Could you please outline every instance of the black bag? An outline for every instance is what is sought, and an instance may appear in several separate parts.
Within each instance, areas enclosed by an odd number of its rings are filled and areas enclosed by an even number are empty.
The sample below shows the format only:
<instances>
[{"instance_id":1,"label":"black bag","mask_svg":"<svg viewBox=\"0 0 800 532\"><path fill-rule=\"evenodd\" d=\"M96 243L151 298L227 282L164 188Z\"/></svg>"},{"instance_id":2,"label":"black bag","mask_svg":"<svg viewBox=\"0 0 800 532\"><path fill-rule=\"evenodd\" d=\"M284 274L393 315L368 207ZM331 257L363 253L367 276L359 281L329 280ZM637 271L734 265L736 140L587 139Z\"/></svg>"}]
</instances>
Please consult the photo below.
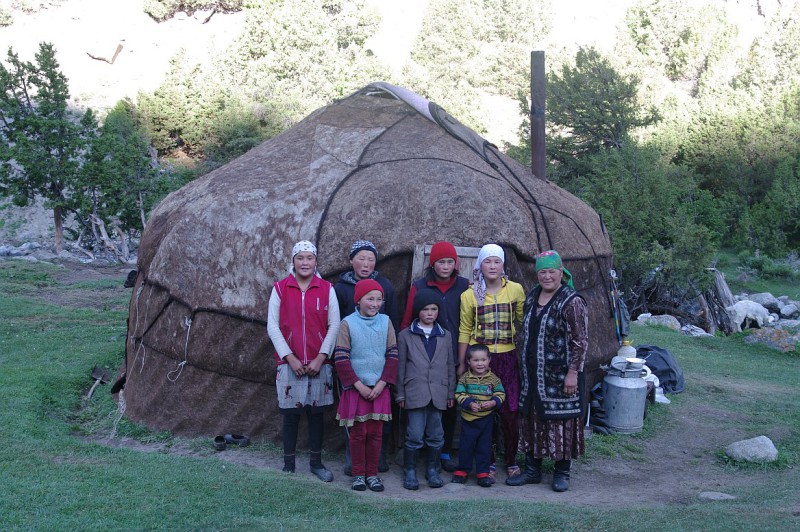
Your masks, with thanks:
<instances>
[{"instance_id":1,"label":"black bag","mask_svg":"<svg viewBox=\"0 0 800 532\"><path fill-rule=\"evenodd\" d=\"M673 356L668 350L657 346L645 345L641 345L637 347L637 357L646 360L646 364L650 369L654 375L658 377L660 385L663 389L665 393L679 393L684 391L685 384L682 370Z\"/></svg>"}]
</instances>

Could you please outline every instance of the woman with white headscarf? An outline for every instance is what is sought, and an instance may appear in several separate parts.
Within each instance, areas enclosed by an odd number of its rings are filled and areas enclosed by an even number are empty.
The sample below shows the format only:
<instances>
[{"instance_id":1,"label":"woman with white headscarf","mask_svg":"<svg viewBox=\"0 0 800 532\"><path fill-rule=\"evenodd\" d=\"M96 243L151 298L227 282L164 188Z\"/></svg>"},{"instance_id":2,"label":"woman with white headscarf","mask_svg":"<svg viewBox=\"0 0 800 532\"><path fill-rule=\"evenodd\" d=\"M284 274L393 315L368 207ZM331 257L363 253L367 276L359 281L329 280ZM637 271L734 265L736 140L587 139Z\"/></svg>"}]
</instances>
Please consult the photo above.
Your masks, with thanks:
<instances>
[{"instance_id":1,"label":"woman with white headscarf","mask_svg":"<svg viewBox=\"0 0 800 532\"><path fill-rule=\"evenodd\" d=\"M332 284L320 278L316 269L317 249L310 241L301 241L293 246L292 260L287 277L275 283L269 302L267 330L278 362L276 384L279 407L283 420L284 472L295 472L295 455L299 421L303 412L307 414L309 427L310 465L311 472L324 482L333 481L333 474L322 464L321 457L323 434L323 411L331 407L334 402L331 359L340 322L339 308Z\"/></svg>"},{"instance_id":2,"label":"woman with white headscarf","mask_svg":"<svg viewBox=\"0 0 800 532\"><path fill-rule=\"evenodd\" d=\"M507 475L512 478L521 472L516 463L516 457L519 435L517 419L518 401L520 385L515 338L517 327L522 321L525 296L523 286L507 279L504 269L504 251L498 244L486 244L479 252L473 271L473 285L462 293L459 333L459 377L466 371L465 356L470 344L485 344L490 350L490 370L500 378L506 393L506 399L500 409L501 430L503 437ZM489 475L494 479L494 464Z\"/></svg>"}]
</instances>

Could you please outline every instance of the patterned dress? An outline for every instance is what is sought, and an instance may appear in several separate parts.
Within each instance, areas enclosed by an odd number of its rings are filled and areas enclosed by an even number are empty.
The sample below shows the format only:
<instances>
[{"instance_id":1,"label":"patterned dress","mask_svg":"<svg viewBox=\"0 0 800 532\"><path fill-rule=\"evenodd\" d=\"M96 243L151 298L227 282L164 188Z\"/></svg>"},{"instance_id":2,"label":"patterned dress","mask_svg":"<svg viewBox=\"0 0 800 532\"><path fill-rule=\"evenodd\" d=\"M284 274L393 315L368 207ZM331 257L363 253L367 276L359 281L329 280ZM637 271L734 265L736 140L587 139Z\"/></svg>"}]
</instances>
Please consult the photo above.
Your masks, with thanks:
<instances>
[{"instance_id":1,"label":"patterned dress","mask_svg":"<svg viewBox=\"0 0 800 532\"><path fill-rule=\"evenodd\" d=\"M533 454L535 458L550 458L554 460L571 460L584 454L585 449L582 414L581 410L573 417L554 418L553 414L545 414L540 397L533 391L537 384L537 378L542 379L542 371L537 372L537 360L542 368L548 345L555 347L567 355L565 369L575 370L579 375L579 388L576 397L583 398L582 379L588 344L588 318L586 304L582 297L570 297L558 313L553 308L547 315L551 321L551 327L541 324L539 319L548 307L538 305L538 291L534 290L527 298L524 331L526 338L524 342L521 363L527 365L523 371L528 385L522 387L529 391L520 400L521 409L525 411L520 420L521 438L521 449ZM542 338L539 342L539 335L550 334L559 327L566 332L566 344L552 338ZM524 408L523 404L526 400L532 403L530 408ZM545 394L553 392L545 386ZM560 290L569 290L564 286Z\"/></svg>"}]
</instances>

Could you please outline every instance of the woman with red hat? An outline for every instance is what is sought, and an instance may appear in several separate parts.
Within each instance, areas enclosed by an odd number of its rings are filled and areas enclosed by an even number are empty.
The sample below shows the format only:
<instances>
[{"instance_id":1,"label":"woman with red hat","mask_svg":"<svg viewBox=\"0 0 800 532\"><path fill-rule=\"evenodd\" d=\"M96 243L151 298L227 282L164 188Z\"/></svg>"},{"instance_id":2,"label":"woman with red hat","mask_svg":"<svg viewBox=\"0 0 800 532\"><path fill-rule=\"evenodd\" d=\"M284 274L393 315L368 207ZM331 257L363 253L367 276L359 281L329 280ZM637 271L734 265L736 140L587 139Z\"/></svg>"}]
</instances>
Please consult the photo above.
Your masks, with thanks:
<instances>
[{"instance_id":1,"label":"woman with red hat","mask_svg":"<svg viewBox=\"0 0 800 532\"><path fill-rule=\"evenodd\" d=\"M451 242L441 241L432 245L430 253L429 266L425 271L424 276L414 281L410 288L403 318L400 326L401 330L407 328L417 316L413 315L414 299L417 293L430 288L440 295L438 322L451 334L454 363L458 367L458 342L461 305L461 294L469 288L469 280L459 275L459 261L457 251ZM442 423L444 434L444 443L440 456L442 468L446 471L453 472L457 466L457 460L453 460L450 454L452 447L457 419L457 407L454 405L443 412Z\"/></svg>"},{"instance_id":2,"label":"woman with red hat","mask_svg":"<svg viewBox=\"0 0 800 532\"><path fill-rule=\"evenodd\" d=\"M354 292L355 312L345 317L341 322L334 352L334 361L337 373L343 389L337 412L338 423L347 429L352 463L352 490L363 491L368 488L373 491L383 491L384 487L378 473L378 461L382 442L383 422L391 420L391 396L387 385L396 383L398 352L395 331L388 316L379 312L383 303L384 292L380 283L373 279L363 279L356 283Z\"/></svg>"}]
</instances>

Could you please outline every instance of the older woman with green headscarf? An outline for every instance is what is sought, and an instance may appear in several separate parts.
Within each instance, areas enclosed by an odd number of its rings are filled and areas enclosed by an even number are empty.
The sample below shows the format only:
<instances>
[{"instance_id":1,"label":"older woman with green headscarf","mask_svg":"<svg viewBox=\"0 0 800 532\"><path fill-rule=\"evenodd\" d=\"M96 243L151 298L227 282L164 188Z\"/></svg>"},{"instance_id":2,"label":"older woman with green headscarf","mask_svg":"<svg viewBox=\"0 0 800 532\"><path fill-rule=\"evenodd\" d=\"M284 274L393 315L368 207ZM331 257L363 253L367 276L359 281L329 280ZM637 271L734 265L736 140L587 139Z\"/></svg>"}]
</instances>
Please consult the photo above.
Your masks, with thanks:
<instances>
[{"instance_id":1,"label":"older woman with green headscarf","mask_svg":"<svg viewBox=\"0 0 800 532\"><path fill-rule=\"evenodd\" d=\"M574 289L570 272L564 267L558 253L552 250L541 253L536 260L537 284L526 297L520 354L521 391L519 399L521 444L526 456L526 467L524 473L506 480L507 485L518 486L542 482L542 460L547 457L555 462L552 485L553 491L566 491L569 487L571 460L584 454L584 437L581 417L584 410L583 375L588 343L588 317L586 302Z\"/></svg>"}]
</instances>

